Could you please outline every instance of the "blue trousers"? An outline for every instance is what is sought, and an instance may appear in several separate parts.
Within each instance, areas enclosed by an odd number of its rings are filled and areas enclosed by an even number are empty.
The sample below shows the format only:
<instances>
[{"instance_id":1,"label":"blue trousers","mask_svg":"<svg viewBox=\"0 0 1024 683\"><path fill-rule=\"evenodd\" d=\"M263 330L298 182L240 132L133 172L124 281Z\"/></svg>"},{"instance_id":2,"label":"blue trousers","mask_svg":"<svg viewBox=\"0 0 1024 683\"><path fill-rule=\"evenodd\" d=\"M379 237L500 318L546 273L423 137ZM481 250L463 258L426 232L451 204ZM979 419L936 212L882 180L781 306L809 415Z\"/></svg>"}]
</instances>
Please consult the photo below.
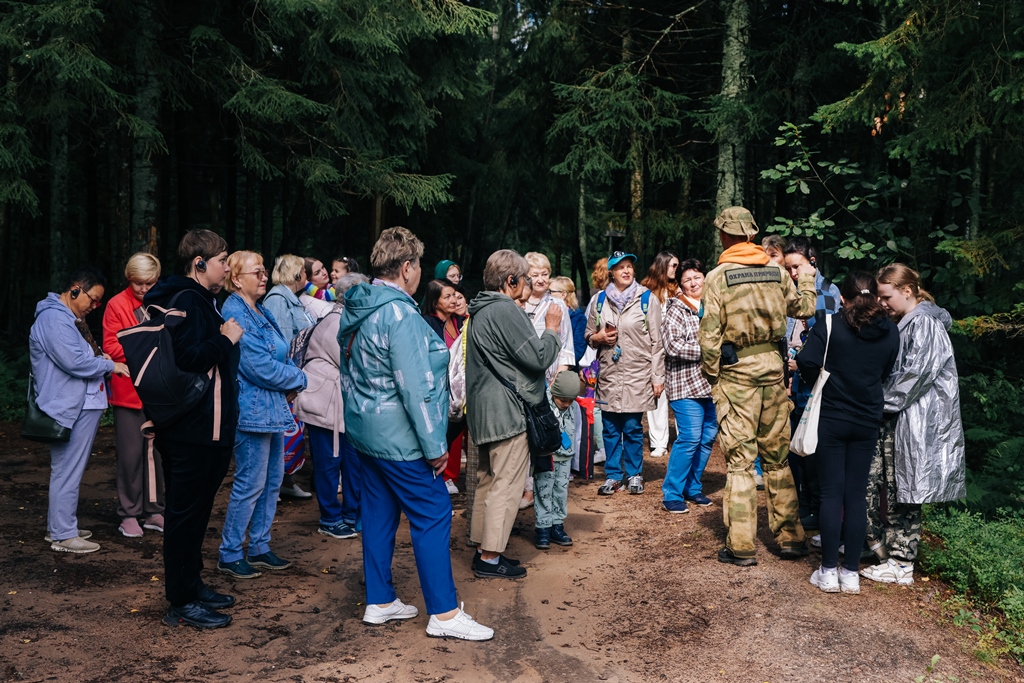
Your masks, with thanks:
<instances>
[{"instance_id":1,"label":"blue trousers","mask_svg":"<svg viewBox=\"0 0 1024 683\"><path fill-rule=\"evenodd\" d=\"M409 521L412 546L426 609L429 614L442 614L458 607L457 597L451 564L450 540L452 509L451 501L442 477L435 477L432 469L425 459L404 462L379 459L358 453L363 473L360 511L363 525L362 538L364 571L367 604L388 604L396 599L391 569L400 514L404 513Z\"/></svg>"},{"instance_id":2,"label":"blue trousers","mask_svg":"<svg viewBox=\"0 0 1024 683\"><path fill-rule=\"evenodd\" d=\"M87 464L103 410L97 409L82 410L71 430L70 440L65 443L50 443L51 471L48 498L48 533L55 542L76 537L78 533L77 511L81 481Z\"/></svg>"},{"instance_id":3,"label":"blue trousers","mask_svg":"<svg viewBox=\"0 0 1024 683\"><path fill-rule=\"evenodd\" d=\"M630 477L641 474L643 466L643 444L642 413L614 413L606 410L602 412L603 426L603 438L606 455L605 470L606 478L618 481L623 479L623 467L625 467L625 476Z\"/></svg>"},{"instance_id":4,"label":"blue trousers","mask_svg":"<svg viewBox=\"0 0 1024 683\"><path fill-rule=\"evenodd\" d=\"M256 433L237 430L234 449L235 473L224 524L220 549L220 561L227 563L238 561L243 557L242 545L248 528L249 536L248 555L253 557L270 551L271 526L276 513L277 501L284 473L284 436L280 433Z\"/></svg>"},{"instance_id":5,"label":"blue trousers","mask_svg":"<svg viewBox=\"0 0 1024 683\"><path fill-rule=\"evenodd\" d=\"M319 524L328 526L343 522L353 527L357 525L360 494L361 468L355 448L349 443L344 433L339 434L339 452L334 454L334 435L333 430L307 424L306 428L314 467L313 481L320 512ZM337 493L340 479L342 488L342 497L340 502ZM343 476L339 477L339 472L343 470Z\"/></svg>"},{"instance_id":6,"label":"blue trousers","mask_svg":"<svg viewBox=\"0 0 1024 683\"><path fill-rule=\"evenodd\" d=\"M700 398L677 399L669 404L675 416L677 431L677 438L672 448L663 485L663 500L681 502L702 494L702 476L707 464L718 430L714 403L710 397Z\"/></svg>"}]
</instances>

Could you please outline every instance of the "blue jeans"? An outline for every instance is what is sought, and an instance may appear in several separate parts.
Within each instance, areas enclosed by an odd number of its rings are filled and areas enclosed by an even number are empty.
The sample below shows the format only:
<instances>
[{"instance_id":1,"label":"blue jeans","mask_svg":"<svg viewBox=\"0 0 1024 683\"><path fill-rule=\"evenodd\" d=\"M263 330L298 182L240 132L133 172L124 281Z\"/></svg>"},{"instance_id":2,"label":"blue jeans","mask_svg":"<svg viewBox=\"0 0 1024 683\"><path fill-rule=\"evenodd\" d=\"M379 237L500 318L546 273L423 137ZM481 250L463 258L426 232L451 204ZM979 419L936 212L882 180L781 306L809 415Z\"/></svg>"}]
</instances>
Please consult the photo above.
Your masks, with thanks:
<instances>
[{"instance_id":1,"label":"blue jeans","mask_svg":"<svg viewBox=\"0 0 1024 683\"><path fill-rule=\"evenodd\" d=\"M362 542L367 604L387 604L396 599L391 569L400 514L404 512L409 522L412 546L426 609L429 614L442 614L458 607L451 562L450 539L452 511L451 501L442 477L436 476L426 460L394 461L379 459L359 453L363 475L360 508L363 523Z\"/></svg>"},{"instance_id":2,"label":"blue jeans","mask_svg":"<svg viewBox=\"0 0 1024 683\"><path fill-rule=\"evenodd\" d=\"M319 524L328 526L343 522L353 527L357 524L360 493L361 467L355 448L348 442L344 433L339 434L338 454L334 454L334 435L333 430L307 424L306 426L314 468L313 481L320 512ZM340 478L342 489L340 502L337 493ZM343 470L343 476L339 477L339 472Z\"/></svg>"},{"instance_id":3,"label":"blue jeans","mask_svg":"<svg viewBox=\"0 0 1024 683\"><path fill-rule=\"evenodd\" d=\"M283 433L256 433L237 430L234 449L235 473L224 524L220 549L220 560L225 563L235 562L243 558L242 546L247 528L249 532L248 556L253 557L270 551L270 531L275 514L284 471Z\"/></svg>"},{"instance_id":4,"label":"blue jeans","mask_svg":"<svg viewBox=\"0 0 1024 683\"><path fill-rule=\"evenodd\" d=\"M709 397L703 398L679 399L669 403L675 416L677 431L677 437L671 452L663 485L663 501L679 501L688 500L702 494L702 476L708 461L718 430L713 400Z\"/></svg>"},{"instance_id":5,"label":"blue jeans","mask_svg":"<svg viewBox=\"0 0 1024 683\"><path fill-rule=\"evenodd\" d=\"M603 437L606 455L605 470L606 478L618 481L623 479L623 463L625 466L625 476L630 477L641 474L643 466L643 444L642 413L614 413L606 410L602 412L603 426Z\"/></svg>"}]
</instances>

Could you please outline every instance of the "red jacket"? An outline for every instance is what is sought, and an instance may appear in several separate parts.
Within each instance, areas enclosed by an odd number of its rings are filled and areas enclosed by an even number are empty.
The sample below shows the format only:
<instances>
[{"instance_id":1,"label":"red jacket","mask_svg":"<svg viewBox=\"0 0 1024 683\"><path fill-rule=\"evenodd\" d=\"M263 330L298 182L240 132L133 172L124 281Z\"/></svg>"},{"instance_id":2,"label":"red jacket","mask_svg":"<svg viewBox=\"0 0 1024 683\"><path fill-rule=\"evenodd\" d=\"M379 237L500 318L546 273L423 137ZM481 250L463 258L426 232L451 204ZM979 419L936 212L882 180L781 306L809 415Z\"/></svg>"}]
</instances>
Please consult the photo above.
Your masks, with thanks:
<instances>
[{"instance_id":1,"label":"red jacket","mask_svg":"<svg viewBox=\"0 0 1024 683\"><path fill-rule=\"evenodd\" d=\"M137 316L136 309L141 309L142 304L133 296L130 287L108 300L103 318L103 350L116 362L125 362L125 355L116 333L126 328L134 326L141 321L141 310ZM141 410L143 406L134 387L132 379L115 374L109 379L112 397L110 403L115 406Z\"/></svg>"}]
</instances>

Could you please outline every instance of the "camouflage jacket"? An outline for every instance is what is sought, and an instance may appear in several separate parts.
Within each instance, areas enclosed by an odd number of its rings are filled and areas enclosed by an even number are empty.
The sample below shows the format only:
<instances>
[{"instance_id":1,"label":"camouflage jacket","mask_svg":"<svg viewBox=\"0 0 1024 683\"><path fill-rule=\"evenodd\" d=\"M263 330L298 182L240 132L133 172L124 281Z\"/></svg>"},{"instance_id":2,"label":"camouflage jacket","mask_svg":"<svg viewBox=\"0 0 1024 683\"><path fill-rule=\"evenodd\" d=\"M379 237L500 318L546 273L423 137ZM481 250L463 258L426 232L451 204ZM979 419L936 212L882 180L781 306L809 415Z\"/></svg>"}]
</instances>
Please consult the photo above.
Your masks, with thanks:
<instances>
[{"instance_id":1,"label":"camouflage jacket","mask_svg":"<svg viewBox=\"0 0 1024 683\"><path fill-rule=\"evenodd\" d=\"M816 305L815 277L810 274L801 274L796 287L789 275L773 262L763 265L747 265L725 262L706 275L703 296L704 312L697 337L701 348L702 373L713 386L721 376L737 383L750 386L766 386L784 381L784 370L781 355L773 351L740 358L739 362L726 366L721 365L721 345L731 342L737 350L768 342L775 345L786 336L787 317L808 318L814 314Z\"/></svg>"}]
</instances>

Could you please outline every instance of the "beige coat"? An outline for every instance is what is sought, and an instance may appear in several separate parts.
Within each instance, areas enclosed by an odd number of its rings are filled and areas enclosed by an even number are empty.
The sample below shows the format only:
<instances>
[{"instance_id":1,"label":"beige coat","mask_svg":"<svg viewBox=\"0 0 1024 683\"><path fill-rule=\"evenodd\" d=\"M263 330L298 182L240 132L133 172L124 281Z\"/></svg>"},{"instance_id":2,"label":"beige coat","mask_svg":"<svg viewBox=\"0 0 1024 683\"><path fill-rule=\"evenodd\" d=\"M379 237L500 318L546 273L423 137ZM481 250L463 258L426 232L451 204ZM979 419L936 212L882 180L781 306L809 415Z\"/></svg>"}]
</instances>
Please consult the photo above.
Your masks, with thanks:
<instances>
[{"instance_id":1,"label":"beige coat","mask_svg":"<svg viewBox=\"0 0 1024 683\"><path fill-rule=\"evenodd\" d=\"M310 336L303 370L307 376L307 389L299 393L295 401L295 416L305 423L333 431L335 435L335 454L338 447L338 434L344 432L344 413L340 382L339 364L342 352L337 339L340 322L340 308L336 308L320 321Z\"/></svg>"},{"instance_id":2,"label":"beige coat","mask_svg":"<svg viewBox=\"0 0 1024 683\"><path fill-rule=\"evenodd\" d=\"M618 413L641 413L654 410L656 406L652 385L665 383L665 353L661 338L661 304L655 296L651 296L645 323L640 296L647 289L639 285L637 293L620 314L610 299L606 298L600 314L602 326L611 321L618 329L618 344L623 352L617 363L612 360L614 347L603 346L597 347L600 365L595 398L608 404L600 406L603 411ZM588 344L597 330L597 303L590 310L585 336Z\"/></svg>"}]
</instances>

